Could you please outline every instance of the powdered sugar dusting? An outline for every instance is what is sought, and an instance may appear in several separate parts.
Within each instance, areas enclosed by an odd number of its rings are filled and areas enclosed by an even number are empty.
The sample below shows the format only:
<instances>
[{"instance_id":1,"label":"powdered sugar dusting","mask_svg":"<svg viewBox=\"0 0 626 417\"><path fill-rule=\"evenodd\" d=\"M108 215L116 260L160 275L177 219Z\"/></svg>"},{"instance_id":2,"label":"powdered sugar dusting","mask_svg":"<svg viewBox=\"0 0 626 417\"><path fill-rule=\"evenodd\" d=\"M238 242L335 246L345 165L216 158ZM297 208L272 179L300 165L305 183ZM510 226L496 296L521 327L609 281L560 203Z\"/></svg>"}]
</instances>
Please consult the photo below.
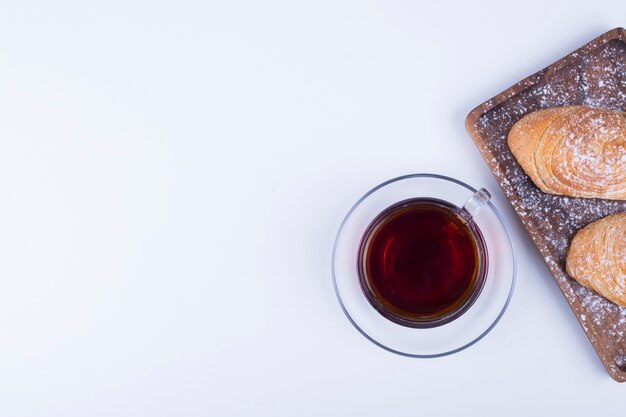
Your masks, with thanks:
<instances>
[{"instance_id":1,"label":"powdered sugar dusting","mask_svg":"<svg viewBox=\"0 0 626 417\"><path fill-rule=\"evenodd\" d=\"M617 338L622 339L626 331L626 309L622 308L582 286L577 286L575 290L577 296L581 301L581 306L587 313L580 316L582 326L586 331L590 321L597 326L605 329Z\"/></svg>"},{"instance_id":2,"label":"powdered sugar dusting","mask_svg":"<svg viewBox=\"0 0 626 417\"><path fill-rule=\"evenodd\" d=\"M611 356L601 357L608 368L626 370L626 309L618 306L579 284L566 275L565 261L570 242L576 232L593 221L618 212L626 212L626 201L568 197L544 193L538 189L520 167L507 145L507 135L514 123L530 112L551 107L575 105L586 105L600 108L626 111L626 44L618 40L613 40L601 46L587 45L588 54L571 55L566 65L556 69L544 70L535 77L519 83L516 94L501 101L491 101L486 110L476 121L474 127L483 141L477 141L481 151L512 205L534 241L562 291L572 306L589 338L594 342L598 339L603 339L612 351ZM626 162L626 155L615 154L615 164ZM577 163L585 163L583 155Z\"/></svg>"}]
</instances>

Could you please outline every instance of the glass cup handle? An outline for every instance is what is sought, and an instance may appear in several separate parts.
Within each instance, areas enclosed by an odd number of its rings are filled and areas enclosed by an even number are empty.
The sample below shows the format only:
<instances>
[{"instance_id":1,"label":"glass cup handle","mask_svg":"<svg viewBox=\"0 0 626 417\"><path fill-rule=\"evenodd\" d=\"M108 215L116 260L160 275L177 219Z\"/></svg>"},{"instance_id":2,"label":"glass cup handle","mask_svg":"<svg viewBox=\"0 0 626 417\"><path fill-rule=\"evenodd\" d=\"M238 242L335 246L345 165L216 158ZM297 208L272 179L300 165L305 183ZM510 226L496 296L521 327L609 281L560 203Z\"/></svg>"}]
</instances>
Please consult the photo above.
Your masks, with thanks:
<instances>
[{"instance_id":1,"label":"glass cup handle","mask_svg":"<svg viewBox=\"0 0 626 417\"><path fill-rule=\"evenodd\" d=\"M482 188L469 198L458 212L462 217L469 221L487 204L491 197L490 193L484 188Z\"/></svg>"}]
</instances>

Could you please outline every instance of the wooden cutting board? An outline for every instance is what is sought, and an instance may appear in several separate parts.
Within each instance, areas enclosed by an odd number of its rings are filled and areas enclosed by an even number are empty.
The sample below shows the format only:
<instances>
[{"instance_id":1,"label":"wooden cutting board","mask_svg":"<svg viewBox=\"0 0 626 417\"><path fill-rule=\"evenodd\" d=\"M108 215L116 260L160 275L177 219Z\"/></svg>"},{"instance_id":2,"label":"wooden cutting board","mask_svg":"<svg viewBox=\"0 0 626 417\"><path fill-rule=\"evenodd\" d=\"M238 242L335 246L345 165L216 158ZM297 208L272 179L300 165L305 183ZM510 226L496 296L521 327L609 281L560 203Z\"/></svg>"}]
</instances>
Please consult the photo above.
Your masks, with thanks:
<instances>
[{"instance_id":1,"label":"wooden cutting board","mask_svg":"<svg viewBox=\"0 0 626 417\"><path fill-rule=\"evenodd\" d=\"M546 68L539 71L472 110L465 121L467 129L542 256L594 348L612 378L620 382L626 381L626 308L621 308L575 282L565 272L566 253L573 235L580 229L595 220L617 212L626 212L626 201L575 198L545 194L538 189L520 167L507 146L507 135L513 124L526 114L541 109L558 106L582 104L626 111L626 31L622 28L616 28L602 35Z\"/></svg>"}]
</instances>

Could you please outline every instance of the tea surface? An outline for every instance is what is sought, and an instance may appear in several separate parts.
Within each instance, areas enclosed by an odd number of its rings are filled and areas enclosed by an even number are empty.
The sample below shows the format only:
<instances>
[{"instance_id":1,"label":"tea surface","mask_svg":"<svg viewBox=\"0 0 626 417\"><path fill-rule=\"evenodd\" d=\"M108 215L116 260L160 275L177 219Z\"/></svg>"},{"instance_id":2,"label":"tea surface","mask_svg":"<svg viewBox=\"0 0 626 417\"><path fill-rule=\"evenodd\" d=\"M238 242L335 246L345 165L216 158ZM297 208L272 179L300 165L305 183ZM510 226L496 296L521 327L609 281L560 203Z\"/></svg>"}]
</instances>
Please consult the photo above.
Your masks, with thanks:
<instances>
[{"instance_id":1,"label":"tea surface","mask_svg":"<svg viewBox=\"0 0 626 417\"><path fill-rule=\"evenodd\" d=\"M480 231L470 229L469 225L456 211L457 207L439 200L418 198L401 202L383 211L369 226L360 245L358 266L361 285L371 304L385 316L394 321L424 323L435 321L453 314L465 307L484 275L480 259Z\"/></svg>"}]
</instances>

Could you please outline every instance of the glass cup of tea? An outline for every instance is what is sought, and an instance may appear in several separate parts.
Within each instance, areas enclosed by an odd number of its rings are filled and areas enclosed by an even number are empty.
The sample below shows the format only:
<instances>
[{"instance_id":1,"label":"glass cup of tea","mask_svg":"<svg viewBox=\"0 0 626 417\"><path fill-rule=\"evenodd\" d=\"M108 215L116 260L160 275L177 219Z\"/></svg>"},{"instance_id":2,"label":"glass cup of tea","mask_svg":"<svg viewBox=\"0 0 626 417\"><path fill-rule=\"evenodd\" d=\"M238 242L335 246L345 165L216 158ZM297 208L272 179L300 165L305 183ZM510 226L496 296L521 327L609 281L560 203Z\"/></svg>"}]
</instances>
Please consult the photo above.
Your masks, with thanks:
<instances>
[{"instance_id":1,"label":"glass cup of tea","mask_svg":"<svg viewBox=\"0 0 626 417\"><path fill-rule=\"evenodd\" d=\"M345 218L338 232L333 251L332 266L335 290L342 309L352 324L372 342L395 353L417 357L435 357L457 352L475 343L487 334L501 318L510 300L515 282L515 255L508 230L500 214L490 200L490 194L484 189L477 190L456 179L434 174L414 174L392 179L374 188L357 201Z\"/></svg>"}]
</instances>

